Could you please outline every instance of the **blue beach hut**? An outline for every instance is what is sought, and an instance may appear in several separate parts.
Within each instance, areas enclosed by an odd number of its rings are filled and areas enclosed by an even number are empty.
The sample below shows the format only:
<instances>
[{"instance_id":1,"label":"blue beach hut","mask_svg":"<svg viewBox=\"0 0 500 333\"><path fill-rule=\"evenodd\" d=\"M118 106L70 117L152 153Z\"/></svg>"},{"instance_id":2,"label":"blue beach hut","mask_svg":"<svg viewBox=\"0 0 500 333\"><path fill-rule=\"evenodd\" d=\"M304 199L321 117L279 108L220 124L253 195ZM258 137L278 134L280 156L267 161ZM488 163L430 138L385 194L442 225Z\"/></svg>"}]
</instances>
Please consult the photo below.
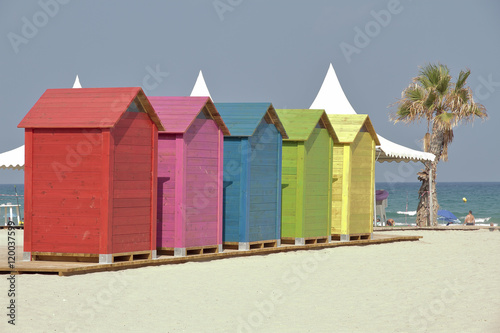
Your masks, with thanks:
<instances>
[{"instance_id":1,"label":"blue beach hut","mask_svg":"<svg viewBox=\"0 0 500 333\"><path fill-rule=\"evenodd\" d=\"M224 137L223 176L224 183L223 198L223 244L226 249L248 250L254 248L271 247L280 246L281 228L281 163L282 139L287 137L285 130L274 108L271 103L215 103L216 107L231 135Z\"/></svg>"}]
</instances>

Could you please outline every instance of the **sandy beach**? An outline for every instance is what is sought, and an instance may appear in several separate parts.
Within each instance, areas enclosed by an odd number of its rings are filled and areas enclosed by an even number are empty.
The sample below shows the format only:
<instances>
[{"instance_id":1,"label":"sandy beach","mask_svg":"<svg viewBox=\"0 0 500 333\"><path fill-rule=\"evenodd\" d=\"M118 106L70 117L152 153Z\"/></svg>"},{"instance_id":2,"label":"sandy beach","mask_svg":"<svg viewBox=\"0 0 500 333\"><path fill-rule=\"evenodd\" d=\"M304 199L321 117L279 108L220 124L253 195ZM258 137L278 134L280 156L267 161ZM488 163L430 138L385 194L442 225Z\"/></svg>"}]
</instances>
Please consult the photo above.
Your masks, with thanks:
<instances>
[{"instance_id":1,"label":"sandy beach","mask_svg":"<svg viewBox=\"0 0 500 333\"><path fill-rule=\"evenodd\" d=\"M420 241L353 247L334 248L316 251L301 251L251 257L225 259L208 262L161 266L67 277L48 275L21 275L16 277L17 303L16 327L8 324L6 314L8 282L7 275L2 275L0 287L4 312L0 326L1 332L334 332L500 332L500 232L480 231L397 231L403 235L423 235ZM0 245L5 246L6 230L0 232ZM18 232L18 243L22 238L22 232Z\"/></svg>"}]
</instances>

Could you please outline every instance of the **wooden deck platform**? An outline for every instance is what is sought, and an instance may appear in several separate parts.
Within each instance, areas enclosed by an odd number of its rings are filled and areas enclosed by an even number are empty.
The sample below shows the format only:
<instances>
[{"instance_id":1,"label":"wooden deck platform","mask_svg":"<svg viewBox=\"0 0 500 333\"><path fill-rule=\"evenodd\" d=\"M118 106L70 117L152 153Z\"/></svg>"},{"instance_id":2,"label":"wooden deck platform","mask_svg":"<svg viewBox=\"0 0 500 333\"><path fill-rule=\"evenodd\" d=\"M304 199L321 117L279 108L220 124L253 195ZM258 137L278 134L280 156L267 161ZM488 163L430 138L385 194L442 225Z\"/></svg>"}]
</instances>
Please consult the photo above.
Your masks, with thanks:
<instances>
[{"instance_id":1,"label":"wooden deck platform","mask_svg":"<svg viewBox=\"0 0 500 333\"><path fill-rule=\"evenodd\" d=\"M273 247L254 249L247 251L229 250L225 250L221 253L193 255L182 257L161 256L157 259L149 259L130 261L117 262L110 264L102 264L79 262L21 261L22 255L22 247L16 247L16 256L17 260L14 269L9 268L7 264L7 247L0 247L0 274L56 274L60 276L66 276L107 271L113 271L125 269L172 264L177 264L196 261L205 261L238 257L258 255L267 255L275 253L302 250L318 250L329 248L344 246L360 246L405 241L418 241L422 236L393 236L380 234L376 234L372 240L359 240L347 242L336 242L305 245L286 245L278 247Z\"/></svg>"}]
</instances>

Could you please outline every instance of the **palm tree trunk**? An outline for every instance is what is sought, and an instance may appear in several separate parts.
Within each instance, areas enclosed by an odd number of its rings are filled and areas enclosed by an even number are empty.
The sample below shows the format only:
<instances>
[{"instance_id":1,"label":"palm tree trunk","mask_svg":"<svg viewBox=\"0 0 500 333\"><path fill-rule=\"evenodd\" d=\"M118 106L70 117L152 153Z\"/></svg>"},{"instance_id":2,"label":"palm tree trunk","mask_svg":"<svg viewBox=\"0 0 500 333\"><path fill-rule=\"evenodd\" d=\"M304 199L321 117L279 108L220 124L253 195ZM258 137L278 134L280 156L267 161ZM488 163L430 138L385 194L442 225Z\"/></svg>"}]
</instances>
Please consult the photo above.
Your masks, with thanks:
<instances>
[{"instance_id":1,"label":"palm tree trunk","mask_svg":"<svg viewBox=\"0 0 500 333\"><path fill-rule=\"evenodd\" d=\"M427 164L425 169L418 173L418 178L422 183L418 193L419 193L419 203L417 207L417 212L416 225L419 227L424 227L429 225L429 221L430 217L429 215L430 207L429 194L428 196L430 183L429 182L429 168Z\"/></svg>"},{"instance_id":2,"label":"palm tree trunk","mask_svg":"<svg viewBox=\"0 0 500 333\"><path fill-rule=\"evenodd\" d=\"M430 212L429 215L429 226L437 226L437 213L439 205L438 203L436 187L437 162L438 161L436 161L429 163L431 164L432 172L432 187L430 190L430 192L432 196L432 209L433 213L432 216L433 218L431 222L430 218Z\"/></svg>"},{"instance_id":3,"label":"palm tree trunk","mask_svg":"<svg viewBox=\"0 0 500 333\"><path fill-rule=\"evenodd\" d=\"M431 136L429 151L435 155L436 157L434 161L425 163L425 170L418 173L418 180L422 182L419 192L419 203L417 207L417 217L416 222L417 226L437 226L437 211L439 206L438 204L436 188L436 182L437 166L443 150L444 144L444 132L438 128L434 123ZM433 214L433 221L430 221L430 206L429 195L432 194L433 208L432 206ZM432 167L432 190L430 187L430 182L429 175Z\"/></svg>"}]
</instances>

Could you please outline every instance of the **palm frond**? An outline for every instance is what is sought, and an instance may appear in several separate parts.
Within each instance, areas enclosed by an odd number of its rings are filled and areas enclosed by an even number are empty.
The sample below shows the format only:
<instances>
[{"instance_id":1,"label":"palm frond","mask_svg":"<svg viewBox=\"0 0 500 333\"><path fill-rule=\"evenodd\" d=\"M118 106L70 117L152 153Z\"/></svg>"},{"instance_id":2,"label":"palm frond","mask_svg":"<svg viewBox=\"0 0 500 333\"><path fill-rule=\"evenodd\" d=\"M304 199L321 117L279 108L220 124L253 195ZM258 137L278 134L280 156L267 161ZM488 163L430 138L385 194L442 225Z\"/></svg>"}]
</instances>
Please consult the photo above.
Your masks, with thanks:
<instances>
[{"instance_id":1,"label":"palm frond","mask_svg":"<svg viewBox=\"0 0 500 333\"><path fill-rule=\"evenodd\" d=\"M460 102L465 103L467 103L469 99L469 95L465 89L461 89L457 91L455 88L456 97L457 96L460 100Z\"/></svg>"},{"instance_id":2,"label":"palm frond","mask_svg":"<svg viewBox=\"0 0 500 333\"><path fill-rule=\"evenodd\" d=\"M452 129L447 129L449 130L444 130L443 135L443 147L442 152L439 160L448 161L448 148L449 146L452 142L454 137L454 133Z\"/></svg>"},{"instance_id":3,"label":"palm frond","mask_svg":"<svg viewBox=\"0 0 500 333\"><path fill-rule=\"evenodd\" d=\"M442 130L448 130L454 127L456 120L456 116L454 113L450 112L443 112L435 116L434 122L437 124L439 129Z\"/></svg>"},{"instance_id":4,"label":"palm frond","mask_svg":"<svg viewBox=\"0 0 500 333\"><path fill-rule=\"evenodd\" d=\"M405 103L401 105L398 108L397 112L397 116L400 118L406 118L411 115L411 110L408 104L409 103Z\"/></svg>"},{"instance_id":5,"label":"palm frond","mask_svg":"<svg viewBox=\"0 0 500 333\"><path fill-rule=\"evenodd\" d=\"M460 71L457 81L455 85L455 91L457 91L463 89L466 83L466 81L470 74L470 70L468 69L465 71Z\"/></svg>"},{"instance_id":6,"label":"palm frond","mask_svg":"<svg viewBox=\"0 0 500 333\"><path fill-rule=\"evenodd\" d=\"M428 109L431 109L433 105L436 101L437 100L437 96L434 92L430 92L427 97L427 98L423 104L424 107Z\"/></svg>"},{"instance_id":7,"label":"palm frond","mask_svg":"<svg viewBox=\"0 0 500 333\"><path fill-rule=\"evenodd\" d=\"M436 88L439 84L441 80L449 75L449 69L444 65L438 63L437 65L433 64L428 64L420 69L420 75L416 78L418 82L420 82L425 89Z\"/></svg>"},{"instance_id":8,"label":"palm frond","mask_svg":"<svg viewBox=\"0 0 500 333\"><path fill-rule=\"evenodd\" d=\"M449 75L442 77L441 78L437 86L436 85L436 89L441 95L445 95L449 88L449 83L451 79L451 76Z\"/></svg>"},{"instance_id":9,"label":"palm frond","mask_svg":"<svg viewBox=\"0 0 500 333\"><path fill-rule=\"evenodd\" d=\"M444 145L441 153L440 160L445 161L445 162L448 161L448 146L446 145Z\"/></svg>"},{"instance_id":10,"label":"palm frond","mask_svg":"<svg viewBox=\"0 0 500 333\"><path fill-rule=\"evenodd\" d=\"M421 87L417 85L416 85L408 87L405 91L405 97L414 102L423 102L426 98L426 94L425 90Z\"/></svg>"}]
</instances>

